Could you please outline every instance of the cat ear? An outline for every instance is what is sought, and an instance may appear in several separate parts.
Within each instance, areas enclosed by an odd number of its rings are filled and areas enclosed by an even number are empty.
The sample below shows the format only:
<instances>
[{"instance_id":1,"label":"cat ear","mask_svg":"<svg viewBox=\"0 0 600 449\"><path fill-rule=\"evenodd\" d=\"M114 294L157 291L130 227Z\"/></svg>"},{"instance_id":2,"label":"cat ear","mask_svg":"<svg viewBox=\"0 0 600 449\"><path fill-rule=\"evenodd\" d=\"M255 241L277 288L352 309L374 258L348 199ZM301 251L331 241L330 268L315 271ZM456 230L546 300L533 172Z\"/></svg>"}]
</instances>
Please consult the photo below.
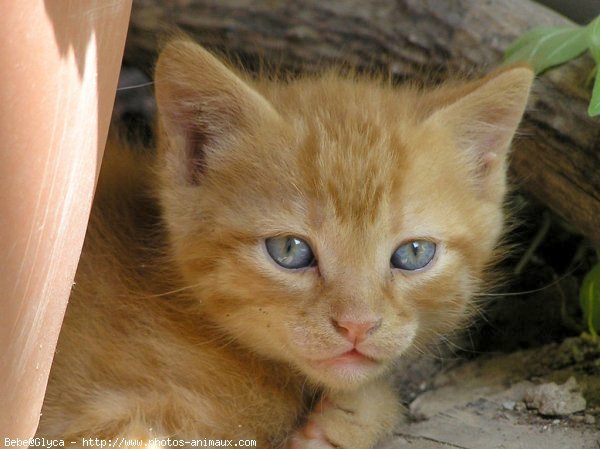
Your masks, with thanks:
<instances>
[{"instance_id":1,"label":"cat ear","mask_svg":"<svg viewBox=\"0 0 600 449\"><path fill-rule=\"evenodd\" d=\"M473 83L460 90L458 98L433 113L427 120L449 128L456 147L468 152L467 157L474 162L475 184L486 194L502 197L504 193L507 154L514 135L524 112L533 79L533 72L527 67L519 66L505 70Z\"/></svg>"},{"instance_id":2,"label":"cat ear","mask_svg":"<svg viewBox=\"0 0 600 449\"><path fill-rule=\"evenodd\" d=\"M198 184L205 170L209 153L218 153L235 144L237 138L264 124L264 120L277 115L271 104L216 58L197 44L189 40L182 39L169 42L162 50L155 69L155 86L158 114L160 147L167 152L167 162L175 166L176 176L184 179L187 183Z\"/></svg>"}]
</instances>

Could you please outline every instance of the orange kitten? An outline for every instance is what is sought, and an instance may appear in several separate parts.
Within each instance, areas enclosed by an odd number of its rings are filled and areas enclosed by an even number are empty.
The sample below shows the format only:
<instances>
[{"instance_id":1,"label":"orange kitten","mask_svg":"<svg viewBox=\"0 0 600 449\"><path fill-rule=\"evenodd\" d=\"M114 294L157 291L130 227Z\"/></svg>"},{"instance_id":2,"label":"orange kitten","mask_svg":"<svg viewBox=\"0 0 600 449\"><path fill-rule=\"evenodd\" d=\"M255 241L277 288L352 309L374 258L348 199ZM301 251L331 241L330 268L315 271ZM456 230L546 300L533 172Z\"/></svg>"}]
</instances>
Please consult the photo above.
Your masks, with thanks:
<instances>
[{"instance_id":1,"label":"orange kitten","mask_svg":"<svg viewBox=\"0 0 600 449\"><path fill-rule=\"evenodd\" d=\"M106 160L77 277L59 343L38 435L65 439L98 438L255 439L259 447L368 449L391 431L401 411L387 378L396 360L412 348L419 348L438 335L457 329L466 316L501 233L508 147L524 110L532 78L531 70L517 66L479 80L423 92L410 88L396 88L376 80L355 76L345 78L333 73L290 81L251 80L231 70L190 40L175 40L165 47L157 63L155 80L158 109L158 149L155 162L145 154L112 147Z\"/></svg>"}]
</instances>

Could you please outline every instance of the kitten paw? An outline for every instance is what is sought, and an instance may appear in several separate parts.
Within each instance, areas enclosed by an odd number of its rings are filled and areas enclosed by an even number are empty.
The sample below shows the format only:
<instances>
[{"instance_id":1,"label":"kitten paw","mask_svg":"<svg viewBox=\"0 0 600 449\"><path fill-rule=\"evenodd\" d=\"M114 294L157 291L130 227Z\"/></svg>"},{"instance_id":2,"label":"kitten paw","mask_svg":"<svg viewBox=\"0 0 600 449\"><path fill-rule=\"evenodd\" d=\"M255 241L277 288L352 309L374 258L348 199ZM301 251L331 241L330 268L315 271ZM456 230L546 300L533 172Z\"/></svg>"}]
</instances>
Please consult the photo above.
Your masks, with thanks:
<instances>
[{"instance_id":1,"label":"kitten paw","mask_svg":"<svg viewBox=\"0 0 600 449\"><path fill-rule=\"evenodd\" d=\"M313 421L309 420L304 426L296 431L289 439L285 449L340 449L338 446L327 440L327 439L323 430L319 424Z\"/></svg>"},{"instance_id":2,"label":"kitten paw","mask_svg":"<svg viewBox=\"0 0 600 449\"><path fill-rule=\"evenodd\" d=\"M339 392L334 392L320 401L308 417L306 424L291 435L285 449L372 449L380 438L390 434L399 415L399 404L394 393L386 383L375 382L355 391Z\"/></svg>"},{"instance_id":3,"label":"kitten paw","mask_svg":"<svg viewBox=\"0 0 600 449\"><path fill-rule=\"evenodd\" d=\"M290 438L285 449L345 449L345 447L331 440L327 435L327 427L336 426L338 420L335 419L335 415L341 411L346 414L350 412L341 408L335 404L327 397L323 397L315 407L304 426L296 430Z\"/></svg>"}]
</instances>

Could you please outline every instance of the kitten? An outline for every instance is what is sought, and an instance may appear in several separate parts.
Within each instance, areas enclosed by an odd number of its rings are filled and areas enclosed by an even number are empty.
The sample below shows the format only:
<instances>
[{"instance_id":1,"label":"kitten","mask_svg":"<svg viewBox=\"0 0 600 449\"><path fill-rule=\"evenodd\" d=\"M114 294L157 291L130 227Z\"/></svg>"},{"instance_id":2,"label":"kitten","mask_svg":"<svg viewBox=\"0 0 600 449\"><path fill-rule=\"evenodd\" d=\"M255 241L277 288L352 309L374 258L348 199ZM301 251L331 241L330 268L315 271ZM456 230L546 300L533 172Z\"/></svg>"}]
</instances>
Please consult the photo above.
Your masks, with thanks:
<instances>
[{"instance_id":1,"label":"kitten","mask_svg":"<svg viewBox=\"0 0 600 449\"><path fill-rule=\"evenodd\" d=\"M78 273L58 345L38 435L76 441L87 438L256 439L259 447L368 449L392 431L401 410L387 378L396 360L411 349L423 347L438 335L457 329L468 315L502 230L508 147L524 110L533 74L527 67L513 67L479 80L423 92L413 88L396 88L377 79L328 73L290 81L254 80L233 71L195 43L180 39L167 43L158 60L155 77L158 110L157 155L114 147L108 150Z\"/></svg>"}]
</instances>

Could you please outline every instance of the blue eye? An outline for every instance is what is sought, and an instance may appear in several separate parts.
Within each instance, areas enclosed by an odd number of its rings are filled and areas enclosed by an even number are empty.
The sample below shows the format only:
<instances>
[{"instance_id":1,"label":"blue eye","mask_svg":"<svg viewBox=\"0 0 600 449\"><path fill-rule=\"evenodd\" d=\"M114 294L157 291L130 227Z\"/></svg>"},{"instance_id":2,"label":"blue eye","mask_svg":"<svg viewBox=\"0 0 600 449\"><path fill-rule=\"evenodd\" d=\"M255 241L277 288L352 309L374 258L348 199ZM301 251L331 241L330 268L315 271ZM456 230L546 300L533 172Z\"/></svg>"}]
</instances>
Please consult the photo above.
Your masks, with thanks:
<instances>
[{"instance_id":1,"label":"blue eye","mask_svg":"<svg viewBox=\"0 0 600 449\"><path fill-rule=\"evenodd\" d=\"M309 245L302 239L292 236L280 236L266 239L265 243L267 251L273 260L279 265L288 269L295 269L307 267L314 265L315 261L314 255Z\"/></svg>"},{"instance_id":2,"label":"blue eye","mask_svg":"<svg viewBox=\"0 0 600 449\"><path fill-rule=\"evenodd\" d=\"M395 268L410 271L421 269L428 265L432 260L436 251L436 244L426 240L416 240L402 245L396 249L391 258L391 265Z\"/></svg>"}]
</instances>

